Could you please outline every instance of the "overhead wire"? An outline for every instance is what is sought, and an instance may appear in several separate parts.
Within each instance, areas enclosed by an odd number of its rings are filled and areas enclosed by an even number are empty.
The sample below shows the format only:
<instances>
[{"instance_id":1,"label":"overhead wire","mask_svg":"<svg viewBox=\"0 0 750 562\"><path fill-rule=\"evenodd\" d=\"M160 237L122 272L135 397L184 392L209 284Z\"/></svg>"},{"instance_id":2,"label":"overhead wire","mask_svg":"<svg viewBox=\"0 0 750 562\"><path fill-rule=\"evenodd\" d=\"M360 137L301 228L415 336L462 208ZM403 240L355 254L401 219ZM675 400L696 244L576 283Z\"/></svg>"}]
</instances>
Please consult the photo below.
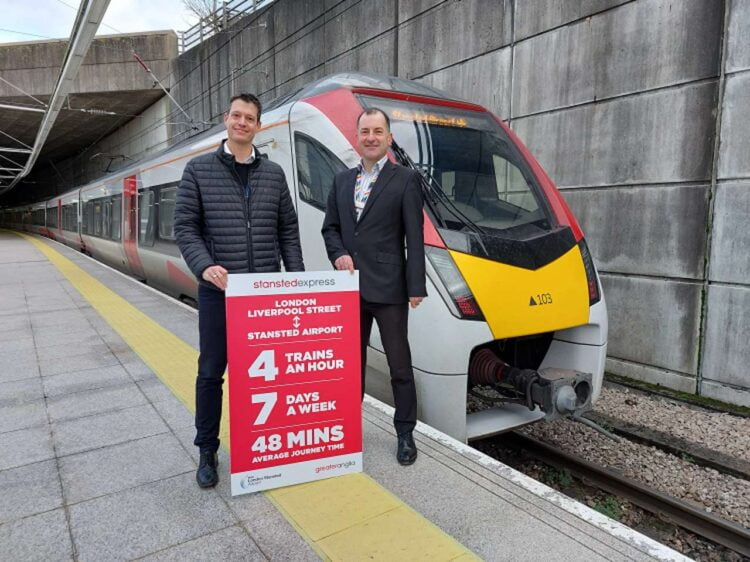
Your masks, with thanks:
<instances>
[{"instance_id":1,"label":"overhead wire","mask_svg":"<svg viewBox=\"0 0 750 562\"><path fill-rule=\"evenodd\" d=\"M63 42L67 42L69 40L66 38L55 38L47 36L26 32L10 29L4 28L0 28L0 32L4 32L35 37Z\"/></svg>"},{"instance_id":2,"label":"overhead wire","mask_svg":"<svg viewBox=\"0 0 750 562\"><path fill-rule=\"evenodd\" d=\"M234 79L234 75L237 69L233 69L236 70L222 77L217 81L209 85L207 89L202 90L192 98L182 104L183 108L189 109L204 101L206 94L210 94L213 90L221 88L228 81ZM160 125L164 124L178 114L178 110L172 110L170 113L114 146L118 147L150 132ZM248 66L256 64L261 64L269 60L274 52L274 48L272 47L259 54L253 59L244 63L239 69L243 69ZM231 42L232 38L230 38L205 56L207 59ZM172 89L194 72L199 67L195 67L187 71L185 75L171 86ZM235 36L243 32L254 24L254 20L249 22L240 29L231 32ZM184 135L191 131L184 131L173 135L177 137ZM243 76L249 72L255 72L249 69L240 73L239 76ZM264 95L274 88L262 91L260 95ZM212 127L214 123L201 122ZM260 60L259 59L265 55L270 55ZM88 147L81 152L83 153L91 147ZM211 114L211 119L215 116ZM178 58L183 59L182 55Z\"/></svg>"}]
</instances>

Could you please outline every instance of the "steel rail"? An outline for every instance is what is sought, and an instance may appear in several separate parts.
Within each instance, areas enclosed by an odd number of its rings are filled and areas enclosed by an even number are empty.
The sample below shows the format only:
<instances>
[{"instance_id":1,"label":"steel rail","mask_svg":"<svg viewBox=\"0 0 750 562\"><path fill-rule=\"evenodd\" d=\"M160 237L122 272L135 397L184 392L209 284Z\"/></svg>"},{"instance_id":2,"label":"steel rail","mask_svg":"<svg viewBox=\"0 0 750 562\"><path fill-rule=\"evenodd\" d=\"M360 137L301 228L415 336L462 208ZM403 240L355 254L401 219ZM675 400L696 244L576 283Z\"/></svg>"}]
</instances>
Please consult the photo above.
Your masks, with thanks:
<instances>
[{"instance_id":1,"label":"steel rail","mask_svg":"<svg viewBox=\"0 0 750 562\"><path fill-rule=\"evenodd\" d=\"M611 470L589 462L535 439L512 431L497 438L505 445L517 446L536 459L561 469L566 469L593 485L617 496L628 500L646 510L690 531L746 556L750 556L750 530L676 498L649 488Z\"/></svg>"}]
</instances>

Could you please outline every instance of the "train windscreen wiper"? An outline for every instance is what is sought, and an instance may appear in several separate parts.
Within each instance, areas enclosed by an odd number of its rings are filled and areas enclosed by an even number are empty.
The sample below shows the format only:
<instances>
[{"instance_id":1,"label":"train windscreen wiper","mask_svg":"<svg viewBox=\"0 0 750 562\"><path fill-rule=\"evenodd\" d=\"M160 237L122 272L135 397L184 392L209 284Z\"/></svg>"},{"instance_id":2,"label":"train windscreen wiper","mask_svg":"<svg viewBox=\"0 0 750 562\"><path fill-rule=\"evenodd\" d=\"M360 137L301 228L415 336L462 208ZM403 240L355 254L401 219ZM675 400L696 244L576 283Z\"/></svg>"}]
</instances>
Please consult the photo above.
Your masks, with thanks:
<instances>
[{"instance_id":1,"label":"train windscreen wiper","mask_svg":"<svg viewBox=\"0 0 750 562\"><path fill-rule=\"evenodd\" d=\"M415 164L406 152L393 140L391 145L391 149L398 162L402 165L418 172L420 177L422 187L432 211L441 223L440 227L448 228L444 217L439 208L440 203L457 219L476 234L483 234L483 230L462 213L444 192L441 185L435 177L426 170Z\"/></svg>"}]
</instances>

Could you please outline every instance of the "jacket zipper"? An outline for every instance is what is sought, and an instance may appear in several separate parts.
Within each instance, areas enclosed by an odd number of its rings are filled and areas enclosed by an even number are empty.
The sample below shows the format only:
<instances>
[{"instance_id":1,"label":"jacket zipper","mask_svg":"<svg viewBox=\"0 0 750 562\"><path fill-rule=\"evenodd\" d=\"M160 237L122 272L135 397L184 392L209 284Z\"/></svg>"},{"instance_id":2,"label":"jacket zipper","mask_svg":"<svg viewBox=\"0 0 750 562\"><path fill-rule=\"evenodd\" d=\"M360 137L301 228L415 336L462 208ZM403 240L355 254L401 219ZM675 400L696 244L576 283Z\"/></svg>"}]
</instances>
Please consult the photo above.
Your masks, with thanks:
<instances>
[{"instance_id":1,"label":"jacket zipper","mask_svg":"<svg viewBox=\"0 0 750 562\"><path fill-rule=\"evenodd\" d=\"M249 177L249 170L248 172L248 185L243 187L245 202L246 223L247 227L246 231L247 235L247 245L248 267L250 273L254 272L253 260L251 227L250 218L250 208Z\"/></svg>"},{"instance_id":2,"label":"jacket zipper","mask_svg":"<svg viewBox=\"0 0 750 562\"><path fill-rule=\"evenodd\" d=\"M250 213L249 202L250 204L249 190L245 188L247 187L242 185L241 179L234 166L234 161L230 166L231 173L237 184L240 188L244 201L243 210L243 214L246 224L246 248L248 264L248 272L252 273L254 270L252 258L252 241L251 232ZM248 185L249 187L250 174L248 170Z\"/></svg>"}]
</instances>

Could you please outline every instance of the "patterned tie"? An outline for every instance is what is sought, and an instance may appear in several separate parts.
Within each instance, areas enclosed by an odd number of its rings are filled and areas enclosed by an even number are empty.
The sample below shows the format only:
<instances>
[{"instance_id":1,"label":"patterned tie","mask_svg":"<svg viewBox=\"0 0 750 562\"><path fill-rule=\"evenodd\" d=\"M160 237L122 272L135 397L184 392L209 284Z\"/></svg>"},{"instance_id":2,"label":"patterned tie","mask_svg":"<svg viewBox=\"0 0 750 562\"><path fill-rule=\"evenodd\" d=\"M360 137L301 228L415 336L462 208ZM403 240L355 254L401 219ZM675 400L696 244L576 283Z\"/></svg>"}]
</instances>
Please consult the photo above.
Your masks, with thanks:
<instances>
[{"instance_id":1,"label":"patterned tie","mask_svg":"<svg viewBox=\"0 0 750 562\"><path fill-rule=\"evenodd\" d=\"M363 177L363 169L361 168L356 178L354 199L357 218L359 220L373 186L377 179L378 175L378 167L377 163L373 169L372 175L369 181L365 181Z\"/></svg>"}]
</instances>

